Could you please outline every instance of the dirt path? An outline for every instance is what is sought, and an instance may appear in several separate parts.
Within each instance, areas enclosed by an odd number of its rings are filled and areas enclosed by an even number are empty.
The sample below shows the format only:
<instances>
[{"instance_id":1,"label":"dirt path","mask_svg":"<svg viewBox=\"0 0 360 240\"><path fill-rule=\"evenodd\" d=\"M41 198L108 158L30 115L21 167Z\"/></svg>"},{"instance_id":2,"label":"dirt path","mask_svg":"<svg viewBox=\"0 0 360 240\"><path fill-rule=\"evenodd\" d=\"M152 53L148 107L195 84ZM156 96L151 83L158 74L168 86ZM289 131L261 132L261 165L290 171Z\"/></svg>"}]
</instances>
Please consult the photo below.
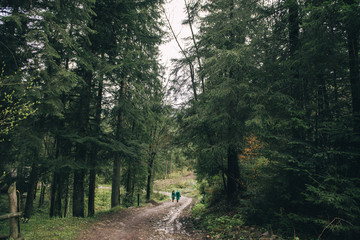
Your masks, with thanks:
<instances>
[{"instance_id":1,"label":"dirt path","mask_svg":"<svg viewBox=\"0 0 360 240\"><path fill-rule=\"evenodd\" d=\"M119 212L108 215L102 217L100 221L92 225L81 234L78 240L131 240L171 240L180 239L182 240L203 239L202 235L194 231L192 223L190 219L190 212L192 205L192 199L182 196L179 203L168 201L139 208L132 208L121 210Z\"/></svg>"}]
</instances>

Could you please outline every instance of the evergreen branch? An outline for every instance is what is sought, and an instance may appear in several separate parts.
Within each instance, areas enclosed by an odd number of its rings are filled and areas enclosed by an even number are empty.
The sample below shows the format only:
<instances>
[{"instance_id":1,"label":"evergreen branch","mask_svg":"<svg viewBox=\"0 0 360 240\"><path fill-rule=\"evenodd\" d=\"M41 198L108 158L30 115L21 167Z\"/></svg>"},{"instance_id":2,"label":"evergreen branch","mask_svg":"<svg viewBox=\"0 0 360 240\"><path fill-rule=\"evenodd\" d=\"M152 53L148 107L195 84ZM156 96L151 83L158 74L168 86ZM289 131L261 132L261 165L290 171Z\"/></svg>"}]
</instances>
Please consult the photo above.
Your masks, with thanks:
<instances>
[{"instance_id":1,"label":"evergreen branch","mask_svg":"<svg viewBox=\"0 0 360 240\"><path fill-rule=\"evenodd\" d=\"M320 235L319 234L318 239L320 239L326 229L330 227L334 222L334 221L338 220L339 222L343 221L347 223L352 226L354 225L350 222L338 217L335 217L322 231Z\"/></svg>"}]
</instances>

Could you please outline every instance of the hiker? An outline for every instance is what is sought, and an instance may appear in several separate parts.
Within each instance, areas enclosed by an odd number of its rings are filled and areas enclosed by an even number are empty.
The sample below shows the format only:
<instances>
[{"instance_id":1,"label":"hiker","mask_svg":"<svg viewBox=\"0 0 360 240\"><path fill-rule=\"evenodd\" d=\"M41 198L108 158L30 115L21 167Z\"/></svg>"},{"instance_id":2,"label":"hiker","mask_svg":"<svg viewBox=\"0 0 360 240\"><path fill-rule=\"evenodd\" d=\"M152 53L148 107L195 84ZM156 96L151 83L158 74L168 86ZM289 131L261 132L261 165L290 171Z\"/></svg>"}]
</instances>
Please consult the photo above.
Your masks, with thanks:
<instances>
[{"instance_id":1,"label":"hiker","mask_svg":"<svg viewBox=\"0 0 360 240\"><path fill-rule=\"evenodd\" d=\"M181 196L180 192L177 190L175 194L176 198L177 203L178 202Z\"/></svg>"},{"instance_id":2,"label":"hiker","mask_svg":"<svg viewBox=\"0 0 360 240\"><path fill-rule=\"evenodd\" d=\"M175 191L173 190L171 194L172 203L173 201L174 203L175 195Z\"/></svg>"}]
</instances>

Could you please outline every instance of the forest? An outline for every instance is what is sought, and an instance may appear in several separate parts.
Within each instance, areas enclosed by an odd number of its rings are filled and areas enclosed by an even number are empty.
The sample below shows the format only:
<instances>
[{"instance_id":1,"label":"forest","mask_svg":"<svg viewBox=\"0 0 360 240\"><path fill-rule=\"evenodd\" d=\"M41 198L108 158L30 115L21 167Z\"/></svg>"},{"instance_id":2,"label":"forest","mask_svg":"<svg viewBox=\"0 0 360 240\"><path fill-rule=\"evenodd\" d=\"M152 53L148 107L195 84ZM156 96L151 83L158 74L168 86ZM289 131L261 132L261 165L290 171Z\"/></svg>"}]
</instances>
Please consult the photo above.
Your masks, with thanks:
<instances>
[{"instance_id":1,"label":"forest","mask_svg":"<svg viewBox=\"0 0 360 240\"><path fill-rule=\"evenodd\" d=\"M219 202L227 207L221 213L236 218L239 214L247 225L269 226L286 239L318 239L358 239L360 232L360 75L359 66L360 0L172 0L184 2L182 26L191 30L185 46L181 45L164 9L165 0L0 0L0 191L5 194L13 181L21 194L27 193L22 216L25 221L31 219L36 204L43 207L51 218L91 217L95 215L95 191L99 181L111 184L111 207L135 205L137 194L144 194L147 201L152 200L154 180L166 178L171 172L187 168L195 173L204 213L219 211ZM169 39L176 39L181 57L172 59L169 78L159 59L159 46ZM41 195L39 203L34 201L36 195ZM45 195L49 196L48 204L44 204Z\"/></svg>"}]
</instances>

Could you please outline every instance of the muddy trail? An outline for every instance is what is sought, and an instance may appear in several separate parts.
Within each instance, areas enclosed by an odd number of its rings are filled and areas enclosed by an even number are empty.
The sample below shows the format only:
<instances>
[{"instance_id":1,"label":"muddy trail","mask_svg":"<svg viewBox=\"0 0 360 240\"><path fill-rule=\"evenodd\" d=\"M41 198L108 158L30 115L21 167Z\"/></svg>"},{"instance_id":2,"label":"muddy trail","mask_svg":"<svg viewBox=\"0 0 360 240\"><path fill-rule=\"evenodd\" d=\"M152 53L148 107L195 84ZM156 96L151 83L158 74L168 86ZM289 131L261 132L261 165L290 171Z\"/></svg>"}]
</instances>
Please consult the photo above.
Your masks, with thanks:
<instances>
[{"instance_id":1,"label":"muddy trail","mask_svg":"<svg viewBox=\"0 0 360 240\"><path fill-rule=\"evenodd\" d=\"M203 235L195 230L191 218L191 208L193 204L193 199L183 196L178 203L169 200L161 203L153 203L144 207L136 208L122 209L118 212L102 216L99 221L90 226L80 234L79 240L163 240L182 239L180 240L204 239Z\"/></svg>"}]
</instances>

